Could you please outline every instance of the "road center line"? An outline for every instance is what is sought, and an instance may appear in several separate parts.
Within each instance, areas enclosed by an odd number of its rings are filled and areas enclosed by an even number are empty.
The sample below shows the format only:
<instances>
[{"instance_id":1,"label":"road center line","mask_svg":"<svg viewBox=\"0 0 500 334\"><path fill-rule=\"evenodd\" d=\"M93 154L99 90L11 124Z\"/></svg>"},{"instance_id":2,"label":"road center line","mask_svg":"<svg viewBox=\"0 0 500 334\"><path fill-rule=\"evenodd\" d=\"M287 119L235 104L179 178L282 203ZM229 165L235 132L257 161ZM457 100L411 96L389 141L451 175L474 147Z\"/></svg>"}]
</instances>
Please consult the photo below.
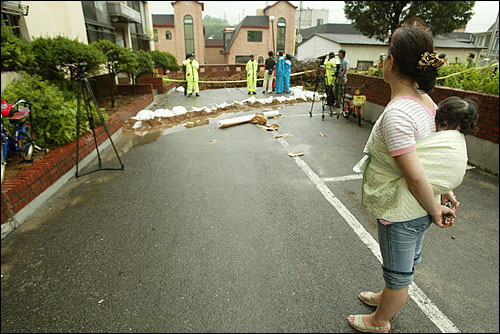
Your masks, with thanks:
<instances>
[{"instance_id":1,"label":"road center line","mask_svg":"<svg viewBox=\"0 0 500 334\"><path fill-rule=\"evenodd\" d=\"M350 212L331 191L325 184L300 157L293 157L296 163L316 186L322 194L333 206L346 221L362 241L372 252L381 264L382 258L380 251L378 242L371 236ZM430 320L444 333L460 333L460 331L437 307L414 282L409 287L408 295L414 300L417 305ZM282 138L277 139L287 151L291 146Z\"/></svg>"}]
</instances>

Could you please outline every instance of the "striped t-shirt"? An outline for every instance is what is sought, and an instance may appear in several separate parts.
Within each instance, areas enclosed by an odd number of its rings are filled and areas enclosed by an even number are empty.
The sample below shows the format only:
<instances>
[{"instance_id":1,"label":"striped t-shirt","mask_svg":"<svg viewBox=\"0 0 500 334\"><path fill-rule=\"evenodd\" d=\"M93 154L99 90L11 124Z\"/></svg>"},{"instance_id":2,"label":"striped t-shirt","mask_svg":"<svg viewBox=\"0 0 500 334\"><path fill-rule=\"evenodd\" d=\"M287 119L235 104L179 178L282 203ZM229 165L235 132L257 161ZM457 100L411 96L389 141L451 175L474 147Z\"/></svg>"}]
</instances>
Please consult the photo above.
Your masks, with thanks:
<instances>
[{"instance_id":1,"label":"striped t-shirt","mask_svg":"<svg viewBox=\"0 0 500 334\"><path fill-rule=\"evenodd\" d=\"M411 96L403 96L391 101L386 107L383 113L376 122L375 127L377 134L386 145L392 157L399 156L416 150L416 141L436 132L435 118L437 105L433 102L434 108L431 110L415 97Z\"/></svg>"}]
</instances>

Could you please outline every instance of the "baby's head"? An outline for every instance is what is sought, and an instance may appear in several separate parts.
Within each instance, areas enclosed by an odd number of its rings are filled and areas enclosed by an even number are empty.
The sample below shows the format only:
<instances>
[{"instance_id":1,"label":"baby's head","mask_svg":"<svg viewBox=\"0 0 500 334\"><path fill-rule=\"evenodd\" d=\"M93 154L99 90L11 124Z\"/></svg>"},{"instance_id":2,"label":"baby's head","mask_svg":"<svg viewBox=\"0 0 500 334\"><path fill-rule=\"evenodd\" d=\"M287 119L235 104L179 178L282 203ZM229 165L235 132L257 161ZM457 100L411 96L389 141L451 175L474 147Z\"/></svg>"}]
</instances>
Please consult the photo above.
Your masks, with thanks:
<instances>
[{"instance_id":1,"label":"baby's head","mask_svg":"<svg viewBox=\"0 0 500 334\"><path fill-rule=\"evenodd\" d=\"M478 119L478 108L476 103L472 99L468 98L463 99L456 96L450 96L439 103L435 118L437 131L452 130L457 130L465 134L470 134L474 133L476 124Z\"/></svg>"}]
</instances>

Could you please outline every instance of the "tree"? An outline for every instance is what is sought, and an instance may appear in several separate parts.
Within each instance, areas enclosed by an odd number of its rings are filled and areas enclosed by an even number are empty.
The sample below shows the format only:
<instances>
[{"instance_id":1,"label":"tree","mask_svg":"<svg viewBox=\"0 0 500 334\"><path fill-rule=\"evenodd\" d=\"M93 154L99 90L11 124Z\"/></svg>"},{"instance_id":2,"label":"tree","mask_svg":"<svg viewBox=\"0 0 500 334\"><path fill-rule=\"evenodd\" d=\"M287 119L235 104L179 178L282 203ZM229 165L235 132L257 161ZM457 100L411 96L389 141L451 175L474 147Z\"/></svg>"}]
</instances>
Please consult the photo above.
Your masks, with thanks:
<instances>
[{"instance_id":1,"label":"tree","mask_svg":"<svg viewBox=\"0 0 500 334\"><path fill-rule=\"evenodd\" d=\"M116 87L115 85L116 75L119 70L119 63L121 54L124 48L119 45L107 40L102 39L91 43L91 46L99 50L106 56L107 60L105 63L106 68L109 74L111 74L112 79L112 83L110 87L111 99L111 107L114 108L115 100L115 91Z\"/></svg>"},{"instance_id":2,"label":"tree","mask_svg":"<svg viewBox=\"0 0 500 334\"><path fill-rule=\"evenodd\" d=\"M472 16L472 9L476 1L345 1L344 12L347 18L353 21L356 28L365 35L371 38L372 37L384 42L389 41L394 31L400 26L402 22L409 18L418 17L423 20L430 28L434 35L444 35L452 32L456 29L465 27Z\"/></svg>"},{"instance_id":3,"label":"tree","mask_svg":"<svg viewBox=\"0 0 500 334\"><path fill-rule=\"evenodd\" d=\"M122 52L120 62L120 67L119 71L126 74L132 79L134 96L136 92L137 77L142 74L151 73L153 72L153 61L149 53L143 50L137 51L126 49Z\"/></svg>"},{"instance_id":4,"label":"tree","mask_svg":"<svg viewBox=\"0 0 500 334\"><path fill-rule=\"evenodd\" d=\"M211 37L215 39L222 39L223 37L222 32L224 27L229 26L229 24L227 20L219 18L215 18L208 15L206 15L203 19L203 24L205 28L205 38L207 38Z\"/></svg>"},{"instance_id":5,"label":"tree","mask_svg":"<svg viewBox=\"0 0 500 334\"><path fill-rule=\"evenodd\" d=\"M31 43L34 59L33 63L28 68L28 73L33 74L38 74L43 78L57 84L62 87L67 84L67 80L64 80L68 70L65 64L80 63L84 62L87 63L87 71L90 75L98 73L101 64L106 63L106 56L99 50L81 42L76 39L72 40L63 36L58 36L53 38L49 37L39 37L34 39Z\"/></svg>"},{"instance_id":6,"label":"tree","mask_svg":"<svg viewBox=\"0 0 500 334\"><path fill-rule=\"evenodd\" d=\"M176 71L180 68L177 64L176 58L171 54L167 52L157 51L159 50L153 50L155 51L150 51L150 54L155 66L164 70Z\"/></svg>"},{"instance_id":7,"label":"tree","mask_svg":"<svg viewBox=\"0 0 500 334\"><path fill-rule=\"evenodd\" d=\"M33 57L29 42L22 40L15 35L13 31L13 27L6 25L2 20L1 29L1 71L14 71L23 70L25 65L26 65L33 61Z\"/></svg>"}]
</instances>

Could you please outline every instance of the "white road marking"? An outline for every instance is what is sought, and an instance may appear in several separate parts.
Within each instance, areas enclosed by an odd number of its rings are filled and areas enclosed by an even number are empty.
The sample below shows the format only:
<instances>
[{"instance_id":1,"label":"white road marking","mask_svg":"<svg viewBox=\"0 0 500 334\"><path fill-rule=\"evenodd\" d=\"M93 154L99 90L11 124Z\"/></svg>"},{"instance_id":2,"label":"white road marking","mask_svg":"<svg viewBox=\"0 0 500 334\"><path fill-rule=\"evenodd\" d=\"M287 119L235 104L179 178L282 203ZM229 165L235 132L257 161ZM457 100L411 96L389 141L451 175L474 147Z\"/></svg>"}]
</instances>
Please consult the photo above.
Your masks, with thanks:
<instances>
[{"instance_id":1,"label":"white road marking","mask_svg":"<svg viewBox=\"0 0 500 334\"><path fill-rule=\"evenodd\" d=\"M321 178L321 181L326 182L334 182L352 180L356 180L364 178L362 174L352 174L354 175L349 175L345 176L328 178Z\"/></svg>"},{"instance_id":2,"label":"white road marking","mask_svg":"<svg viewBox=\"0 0 500 334\"><path fill-rule=\"evenodd\" d=\"M350 212L331 191L325 184L300 157L293 157L296 163L316 186L322 194L333 206L346 221L362 241L372 252L381 264L382 258L380 251L378 242L371 236ZM414 282L409 287L409 295L428 318L444 333L460 333L460 331L437 307ZM291 146L282 138L277 139L287 151Z\"/></svg>"}]
</instances>

